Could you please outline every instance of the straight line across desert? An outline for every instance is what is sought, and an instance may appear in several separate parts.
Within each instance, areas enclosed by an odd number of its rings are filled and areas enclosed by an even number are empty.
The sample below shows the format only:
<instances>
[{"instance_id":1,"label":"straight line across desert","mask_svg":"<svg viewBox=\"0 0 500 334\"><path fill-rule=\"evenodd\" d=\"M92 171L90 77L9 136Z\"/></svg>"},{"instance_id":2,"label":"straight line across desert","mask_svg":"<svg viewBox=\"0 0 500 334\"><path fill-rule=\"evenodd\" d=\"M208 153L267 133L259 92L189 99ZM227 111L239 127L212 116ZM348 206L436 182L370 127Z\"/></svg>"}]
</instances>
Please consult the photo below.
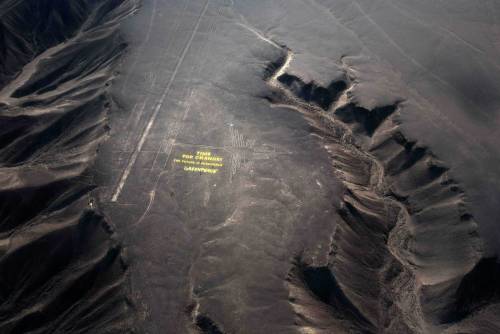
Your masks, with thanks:
<instances>
[{"instance_id":1,"label":"straight line across desert","mask_svg":"<svg viewBox=\"0 0 500 334\"><path fill-rule=\"evenodd\" d=\"M0 334L500 334L500 1L491 0L0 0Z\"/></svg>"}]
</instances>

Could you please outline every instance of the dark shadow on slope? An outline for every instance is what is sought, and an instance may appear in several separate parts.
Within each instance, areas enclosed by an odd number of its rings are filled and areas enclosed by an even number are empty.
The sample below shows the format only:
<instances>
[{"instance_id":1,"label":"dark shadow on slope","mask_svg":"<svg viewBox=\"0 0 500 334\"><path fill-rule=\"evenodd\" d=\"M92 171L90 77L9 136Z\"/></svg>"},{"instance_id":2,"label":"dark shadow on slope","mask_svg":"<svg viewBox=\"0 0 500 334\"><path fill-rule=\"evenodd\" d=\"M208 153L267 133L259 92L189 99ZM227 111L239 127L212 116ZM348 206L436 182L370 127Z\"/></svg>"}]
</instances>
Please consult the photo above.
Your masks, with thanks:
<instances>
[{"instance_id":1,"label":"dark shadow on slope","mask_svg":"<svg viewBox=\"0 0 500 334\"><path fill-rule=\"evenodd\" d=\"M365 108L357 106L352 103L350 103L345 106L339 108L335 110L335 115L343 122L349 124L356 124L361 125L362 129L368 136L372 136L377 128L391 115L397 110L397 104L379 107L369 110Z\"/></svg>"},{"instance_id":2,"label":"dark shadow on slope","mask_svg":"<svg viewBox=\"0 0 500 334\"><path fill-rule=\"evenodd\" d=\"M375 328L350 301L343 292L331 270L327 267L312 267L305 264L299 259L296 259L296 270L298 276L308 290L318 299L325 304L331 307L333 313L340 315L340 318L349 319L354 323L358 324L363 328L367 328L366 333L370 333Z\"/></svg>"},{"instance_id":3,"label":"dark shadow on slope","mask_svg":"<svg viewBox=\"0 0 500 334\"><path fill-rule=\"evenodd\" d=\"M224 332L220 330L216 323L206 315L198 315L196 318L196 325L199 329L201 333L206 334L224 334Z\"/></svg>"},{"instance_id":4,"label":"dark shadow on slope","mask_svg":"<svg viewBox=\"0 0 500 334\"><path fill-rule=\"evenodd\" d=\"M454 312L450 321L455 321L463 319L468 315L476 311L482 307L491 303L500 302L500 264L497 258L485 258L480 261L463 279L456 293L456 302Z\"/></svg>"},{"instance_id":5,"label":"dark shadow on slope","mask_svg":"<svg viewBox=\"0 0 500 334\"><path fill-rule=\"evenodd\" d=\"M328 87L319 86L313 82L306 83L296 76L285 73L278 78L279 81L286 86L293 94L307 102L313 103L325 110L329 109L333 102L337 100L340 95L347 87L347 83L341 80L332 82Z\"/></svg>"}]
</instances>

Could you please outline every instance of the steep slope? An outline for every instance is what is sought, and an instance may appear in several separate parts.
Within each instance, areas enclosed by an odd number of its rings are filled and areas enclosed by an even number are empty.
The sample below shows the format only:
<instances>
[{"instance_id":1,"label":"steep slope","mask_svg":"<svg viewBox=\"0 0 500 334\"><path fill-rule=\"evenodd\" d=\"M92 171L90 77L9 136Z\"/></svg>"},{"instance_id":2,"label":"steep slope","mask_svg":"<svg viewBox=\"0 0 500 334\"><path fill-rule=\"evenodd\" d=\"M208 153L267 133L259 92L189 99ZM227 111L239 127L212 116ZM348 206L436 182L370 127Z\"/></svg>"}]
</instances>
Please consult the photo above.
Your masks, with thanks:
<instances>
[{"instance_id":1,"label":"steep slope","mask_svg":"<svg viewBox=\"0 0 500 334\"><path fill-rule=\"evenodd\" d=\"M100 213L92 197L93 177L88 171L92 165L100 142L106 137L106 112L114 106L106 90L113 78L113 69L126 46L117 33L119 22L134 11L137 3L128 0L84 1L14 1L3 1L0 8L0 171L0 333L124 333L129 326L129 308L123 283L127 276L120 245L115 239L112 228Z\"/></svg>"},{"instance_id":2,"label":"steep slope","mask_svg":"<svg viewBox=\"0 0 500 334\"><path fill-rule=\"evenodd\" d=\"M324 87L287 73L288 67L293 60L293 51L283 48L284 56L275 64L271 65L268 81L274 92L266 98L275 106L288 108L303 115L330 154L332 165L345 187L344 195L338 209L337 226L332 236L328 265L318 267L311 259L298 259L289 279L290 295L302 327L339 331L349 333L431 333L446 330L455 333L479 314L491 314L498 305L498 287L492 282L498 279L498 264L495 259L482 258L482 245L474 218L465 205L465 191L454 180L447 167L427 148L405 137L400 130L398 119L399 109L405 101L395 101L391 104L368 109L358 103L352 91L357 81L346 63L343 77ZM490 323L482 329L484 333L497 333L500 323L490 317ZM326 303L330 312L321 311Z\"/></svg>"}]
</instances>

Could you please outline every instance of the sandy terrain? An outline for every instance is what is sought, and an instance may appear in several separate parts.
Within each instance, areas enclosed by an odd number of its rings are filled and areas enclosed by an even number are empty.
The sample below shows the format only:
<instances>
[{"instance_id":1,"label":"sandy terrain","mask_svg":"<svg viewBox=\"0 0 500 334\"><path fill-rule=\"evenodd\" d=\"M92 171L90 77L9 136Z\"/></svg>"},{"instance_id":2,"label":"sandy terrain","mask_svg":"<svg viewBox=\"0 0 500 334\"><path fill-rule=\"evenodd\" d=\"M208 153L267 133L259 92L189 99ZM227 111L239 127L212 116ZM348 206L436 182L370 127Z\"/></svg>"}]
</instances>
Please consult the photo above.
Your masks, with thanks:
<instances>
[{"instance_id":1,"label":"sandy terrain","mask_svg":"<svg viewBox=\"0 0 500 334\"><path fill-rule=\"evenodd\" d=\"M0 5L0 250L0 333L203 333L207 334L296 333L310 334L343 333L500 333L500 270L497 255L500 250L500 146L500 5L494 1L328 0L116 0L48 1L4 0Z\"/></svg>"}]
</instances>

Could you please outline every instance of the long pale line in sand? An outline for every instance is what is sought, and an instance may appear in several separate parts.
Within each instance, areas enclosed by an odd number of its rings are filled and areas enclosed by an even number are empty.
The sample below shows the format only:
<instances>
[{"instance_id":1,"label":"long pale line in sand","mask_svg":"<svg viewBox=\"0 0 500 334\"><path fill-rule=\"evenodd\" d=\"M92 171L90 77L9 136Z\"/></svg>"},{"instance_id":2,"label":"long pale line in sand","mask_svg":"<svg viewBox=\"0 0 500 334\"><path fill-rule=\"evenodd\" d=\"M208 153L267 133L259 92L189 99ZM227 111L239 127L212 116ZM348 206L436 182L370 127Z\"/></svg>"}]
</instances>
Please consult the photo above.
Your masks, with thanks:
<instances>
[{"instance_id":1,"label":"long pale line in sand","mask_svg":"<svg viewBox=\"0 0 500 334\"><path fill-rule=\"evenodd\" d=\"M198 18L194 28L188 41L186 44L169 81L160 99L155 108L145 129L142 134L137 146L122 175L111 201L116 202L123 188L141 149L157 117L163 103L169 91L181 65L190 47L199 28L201 21L207 10L209 4L209 0L207 0L203 9Z\"/></svg>"},{"instance_id":2,"label":"long pale line in sand","mask_svg":"<svg viewBox=\"0 0 500 334\"><path fill-rule=\"evenodd\" d=\"M236 24L242 27L256 35L258 38L267 43L279 49L282 49L283 47L279 45L275 42L269 38L265 36L260 32L256 29L252 27L249 25L242 23L238 23Z\"/></svg>"}]
</instances>

